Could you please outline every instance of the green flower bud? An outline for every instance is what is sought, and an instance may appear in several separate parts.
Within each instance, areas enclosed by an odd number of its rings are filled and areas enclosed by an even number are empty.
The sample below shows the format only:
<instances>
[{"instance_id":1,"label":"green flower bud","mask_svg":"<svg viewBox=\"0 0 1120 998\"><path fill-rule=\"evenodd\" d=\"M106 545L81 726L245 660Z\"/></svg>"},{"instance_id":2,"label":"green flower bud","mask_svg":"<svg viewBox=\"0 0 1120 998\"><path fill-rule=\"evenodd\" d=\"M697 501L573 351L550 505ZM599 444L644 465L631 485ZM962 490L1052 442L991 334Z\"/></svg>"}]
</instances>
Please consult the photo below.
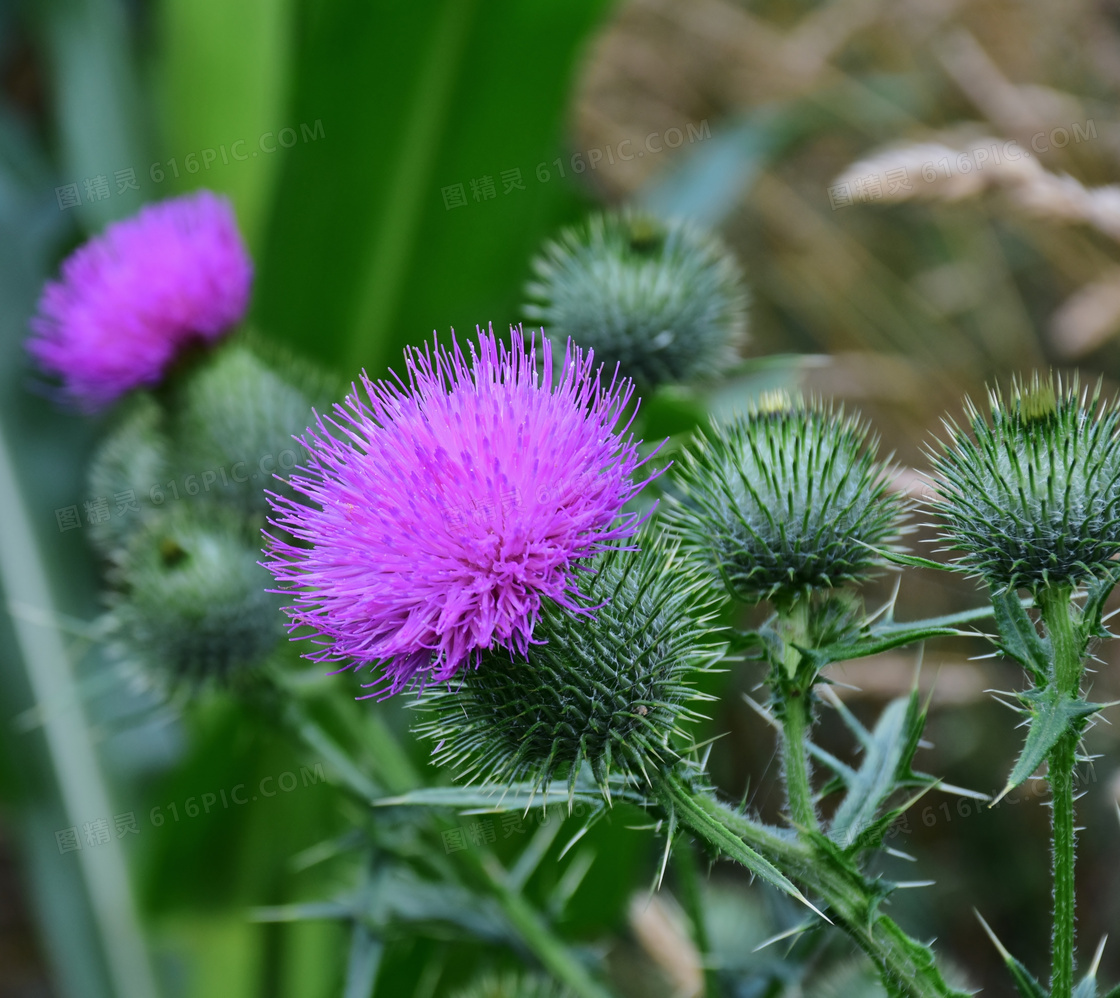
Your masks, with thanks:
<instances>
[{"instance_id":1,"label":"green flower bud","mask_svg":"<svg viewBox=\"0 0 1120 998\"><path fill-rule=\"evenodd\" d=\"M616 365L642 389L714 375L734 363L746 328L746 297L738 264L720 240L682 222L663 222L650 215L628 212L592 216L585 224L564 230L533 262L534 279L527 287L526 316L543 323L545 333L557 344L561 355L569 336L579 347L594 349L595 360L612 373Z\"/></svg>"},{"instance_id":2,"label":"green flower bud","mask_svg":"<svg viewBox=\"0 0 1120 998\"><path fill-rule=\"evenodd\" d=\"M121 419L98 448L91 465L88 478L90 495L107 501L107 518L90 522L88 537L104 556L115 558L126 545L129 538L158 512L150 497L152 488L166 481L169 476L169 443L165 434L162 410L150 395L138 394L126 403Z\"/></svg>"},{"instance_id":3,"label":"green flower bud","mask_svg":"<svg viewBox=\"0 0 1120 998\"><path fill-rule=\"evenodd\" d=\"M949 439L931 456L937 478L931 506L953 551L962 552L956 564L978 575L995 589L1026 588L1034 592L1045 586L1075 586L1115 568L1114 557L1120 549L1120 415L1115 404L1101 403L1099 384L1090 397L1073 378L1068 384L1053 376L1042 382L1036 374L1029 386L1019 381L1013 382L1008 400L997 389L989 392L989 420L966 399L967 429L948 421Z\"/></svg>"},{"instance_id":4,"label":"green flower bud","mask_svg":"<svg viewBox=\"0 0 1120 998\"><path fill-rule=\"evenodd\" d=\"M874 549L890 545L900 536L904 504L889 488L889 474L875 459L878 440L870 436L867 425L825 404L791 399L782 392L766 396L746 414L703 434L673 469L680 494L670 501L667 516L691 554L738 599L752 604L767 599L790 601L810 591L865 581L883 562Z\"/></svg>"},{"instance_id":5,"label":"green flower bud","mask_svg":"<svg viewBox=\"0 0 1120 998\"><path fill-rule=\"evenodd\" d=\"M272 579L257 563L260 551L234 513L208 508L205 521L187 506L180 506L155 519L134 540L119 571L120 591L112 611L114 645L123 657L140 665L164 687L210 679L225 681L239 668L263 661L284 633L281 598L266 591Z\"/></svg>"},{"instance_id":6,"label":"green flower bud","mask_svg":"<svg viewBox=\"0 0 1120 998\"><path fill-rule=\"evenodd\" d=\"M232 503L247 513L266 514L268 507L264 489L282 490L285 486L272 475L284 474L307 457L303 448L291 437L302 434L313 420L311 394L287 365L268 363L244 344L233 344L218 352L189 378L182 389L174 437L181 442L180 460L184 474L206 477L206 494ZM324 391L314 401L322 404Z\"/></svg>"},{"instance_id":7,"label":"green flower bud","mask_svg":"<svg viewBox=\"0 0 1120 998\"><path fill-rule=\"evenodd\" d=\"M678 758L672 737L681 734L681 724L699 717L689 706L703 697L690 685L695 673L708 667L724 650L709 641L711 613L698 594L703 585L685 575L674 553L653 548L643 552L613 551L600 556L580 587L593 612L575 614L550 601L542 611L527 660L500 648L487 653L459 687L429 687L416 705L427 717L415 727L418 734L437 742L433 761L454 767L460 779L498 783L530 781L539 785L566 775L571 782L586 763L603 791L612 770L640 780L647 767Z\"/></svg>"}]
</instances>

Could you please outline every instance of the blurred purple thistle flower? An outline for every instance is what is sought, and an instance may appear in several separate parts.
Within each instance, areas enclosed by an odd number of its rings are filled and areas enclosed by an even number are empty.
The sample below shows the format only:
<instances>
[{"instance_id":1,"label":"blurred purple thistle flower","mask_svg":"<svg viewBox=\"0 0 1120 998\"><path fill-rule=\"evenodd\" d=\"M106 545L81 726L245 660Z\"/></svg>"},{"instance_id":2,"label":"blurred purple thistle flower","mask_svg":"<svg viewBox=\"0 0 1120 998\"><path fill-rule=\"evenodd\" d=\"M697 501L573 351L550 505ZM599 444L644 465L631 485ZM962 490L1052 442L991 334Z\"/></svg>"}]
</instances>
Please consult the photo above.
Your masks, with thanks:
<instances>
[{"instance_id":1,"label":"blurred purple thistle flower","mask_svg":"<svg viewBox=\"0 0 1120 998\"><path fill-rule=\"evenodd\" d=\"M144 207L136 216L110 224L102 235L89 240L62 263L60 280L46 283L31 325L33 335L27 347L44 371L61 379L65 395L86 411L103 407L132 388L156 386L181 349L192 341L213 342L241 320L247 307L252 277L252 264L239 233L230 202L205 190Z\"/></svg>"},{"instance_id":2,"label":"blurred purple thistle flower","mask_svg":"<svg viewBox=\"0 0 1120 998\"><path fill-rule=\"evenodd\" d=\"M622 515L623 506L647 483L631 477L642 464L628 424L614 430L634 389L616 376L604 387L589 355L570 345L555 383L549 340L538 343L515 328L511 349L479 330L468 361L452 334L452 347L405 351L408 383L362 380L368 404L353 390L326 425L321 416L302 441L310 453L309 465L291 474L290 485L312 503L272 495L273 525L297 538L294 545L270 534L266 565L294 594L291 630L305 624L315 630L321 646L305 657L315 661L347 661L347 668L376 663L384 668L367 695L382 698L419 682L447 681L465 664L477 666L480 651L497 646L525 655L545 596L573 612L585 612L573 576L587 558L635 532L641 519L637 513Z\"/></svg>"}]
</instances>

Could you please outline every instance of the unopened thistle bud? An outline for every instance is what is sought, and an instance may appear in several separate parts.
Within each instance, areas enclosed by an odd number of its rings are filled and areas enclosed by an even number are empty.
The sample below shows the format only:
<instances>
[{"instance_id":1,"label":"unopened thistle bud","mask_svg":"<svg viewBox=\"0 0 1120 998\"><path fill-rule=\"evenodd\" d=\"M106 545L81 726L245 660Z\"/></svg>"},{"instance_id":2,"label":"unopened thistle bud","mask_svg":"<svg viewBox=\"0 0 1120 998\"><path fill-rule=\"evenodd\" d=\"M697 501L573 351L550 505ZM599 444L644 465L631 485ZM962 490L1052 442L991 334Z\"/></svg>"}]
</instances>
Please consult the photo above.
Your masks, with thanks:
<instances>
[{"instance_id":1,"label":"unopened thistle bud","mask_svg":"<svg viewBox=\"0 0 1120 998\"><path fill-rule=\"evenodd\" d=\"M668 518L682 536L686 550L724 583L731 596L751 604L768 598L788 601L813 591L864 581L883 563L876 549L891 545L898 538L905 505L889 488L889 474L875 459L878 444L864 423L825 404L795 400L780 392L767 395L747 413L702 435L675 467L680 494L668 510Z\"/></svg>"},{"instance_id":2,"label":"unopened thistle bud","mask_svg":"<svg viewBox=\"0 0 1120 998\"><path fill-rule=\"evenodd\" d=\"M628 211L595 216L582 225L566 229L556 241L549 242L533 263L535 278L527 287L526 316L543 323L545 333L562 348L568 339L594 352L595 361L611 373L617 364L622 374L646 390L658 385L714 375L734 362L746 327L746 296L737 262L719 239L681 222L664 222L650 215Z\"/></svg>"},{"instance_id":3,"label":"unopened thistle bud","mask_svg":"<svg viewBox=\"0 0 1120 998\"><path fill-rule=\"evenodd\" d=\"M603 790L613 770L640 781L649 767L677 759L674 737L681 735L681 724L699 716L689 706L703 697L690 685L697 672L712 664L723 650L709 642L711 613L699 593L703 584L682 574L684 567L673 553L653 548L644 552L616 551L600 556L580 586L593 611L576 613L552 601L545 607L527 655L497 649L483 656L477 669L463 674L461 684L427 688L417 706L426 716L415 730L436 743L434 762L452 767L463 780L508 783L525 780L541 785L557 777L573 780L585 763Z\"/></svg>"},{"instance_id":4,"label":"unopened thistle bud","mask_svg":"<svg viewBox=\"0 0 1120 998\"><path fill-rule=\"evenodd\" d=\"M112 613L115 643L124 657L142 666L148 675L165 687L211 679L225 682L237 668L261 662L282 637L284 620L280 598L266 591L272 579L257 562L261 554L233 513L209 510L203 522L187 506L154 519L134 540L120 572L121 593Z\"/></svg>"},{"instance_id":5,"label":"unopened thistle bud","mask_svg":"<svg viewBox=\"0 0 1120 998\"><path fill-rule=\"evenodd\" d=\"M127 405L121 419L98 448L91 465L88 479L90 494L103 498L106 504L100 515L90 518L88 535L101 554L115 559L127 544L129 538L157 513L157 506L152 499L153 489L158 489L170 477L169 444L165 432L163 411L149 394L138 394Z\"/></svg>"},{"instance_id":6,"label":"unopened thistle bud","mask_svg":"<svg viewBox=\"0 0 1120 998\"><path fill-rule=\"evenodd\" d=\"M1101 402L1099 385L1091 395L1075 379L1064 384L1059 376L1040 380L1036 374L1030 384L1013 381L1008 399L998 390L989 391L989 419L966 399L967 429L948 421L949 438L933 456L936 496L930 504L953 551L961 552L956 564L982 577L995 589L1075 586L1117 567L1113 558L1120 549L1120 415L1115 404Z\"/></svg>"},{"instance_id":7,"label":"unopened thistle bud","mask_svg":"<svg viewBox=\"0 0 1120 998\"><path fill-rule=\"evenodd\" d=\"M205 480L207 493L237 505L246 512L263 514L269 509L265 490L289 492L275 475L284 475L306 458L306 451L292 436L303 432L312 420L312 402L298 378L278 370L245 345L232 343L213 357L182 387L182 406L176 421L176 437L182 441L183 472ZM320 397L313 400L321 405L326 400Z\"/></svg>"}]
</instances>

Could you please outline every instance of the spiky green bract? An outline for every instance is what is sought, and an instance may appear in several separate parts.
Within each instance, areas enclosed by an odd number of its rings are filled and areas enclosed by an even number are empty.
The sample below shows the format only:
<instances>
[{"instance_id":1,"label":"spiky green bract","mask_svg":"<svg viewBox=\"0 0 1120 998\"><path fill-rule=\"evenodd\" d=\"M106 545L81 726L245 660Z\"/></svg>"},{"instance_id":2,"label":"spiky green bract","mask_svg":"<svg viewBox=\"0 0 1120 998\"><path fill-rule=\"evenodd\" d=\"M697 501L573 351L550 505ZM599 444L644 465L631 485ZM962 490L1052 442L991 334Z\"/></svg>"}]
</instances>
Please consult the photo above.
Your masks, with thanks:
<instances>
[{"instance_id":1,"label":"spiky green bract","mask_svg":"<svg viewBox=\"0 0 1120 998\"><path fill-rule=\"evenodd\" d=\"M455 993L455 998L573 998L573 993L556 982L540 976L508 972L501 974L487 974L478 978L467 987Z\"/></svg>"},{"instance_id":2,"label":"spiky green bract","mask_svg":"<svg viewBox=\"0 0 1120 998\"><path fill-rule=\"evenodd\" d=\"M114 644L127 660L137 662L149 676L167 688L208 680L225 681L240 667L258 663L266 657L284 633L280 598L266 591L272 579L257 562L260 555L254 538L233 512L210 510L202 521L185 505L153 520L134 539L120 569L120 594L112 610Z\"/></svg>"},{"instance_id":3,"label":"spiky green bract","mask_svg":"<svg viewBox=\"0 0 1120 998\"><path fill-rule=\"evenodd\" d=\"M878 444L865 423L826 403L800 400L780 393L765 397L745 414L700 435L674 467L680 495L669 503L668 518L683 538L685 549L717 576L731 595L749 604L768 599L789 601L811 591L865 581L883 563L875 548L891 547L900 534L905 504L889 487L890 476L875 459Z\"/></svg>"},{"instance_id":4,"label":"spiky green bract","mask_svg":"<svg viewBox=\"0 0 1120 998\"><path fill-rule=\"evenodd\" d=\"M527 286L526 316L542 322L546 333L561 351L569 338L585 349L593 349L596 363L605 364L608 373L618 365L622 374L647 390L662 383L680 382L716 374L734 362L746 328L746 296L737 262L720 240L684 222L665 222L647 214L628 211L593 216L583 224L564 230L557 240L548 242L533 263L534 279Z\"/></svg>"},{"instance_id":5,"label":"spiky green bract","mask_svg":"<svg viewBox=\"0 0 1120 998\"><path fill-rule=\"evenodd\" d=\"M284 475L307 458L306 451L292 436L303 433L313 420L312 405L331 401L324 391L315 392L316 382L301 376L277 358L263 359L256 350L237 342L218 352L181 387L175 427L176 437L183 443L178 458L184 475L206 483L206 494L236 505L248 513L266 513L268 506L265 489L276 491L287 489L273 474Z\"/></svg>"},{"instance_id":6,"label":"spiky green bract","mask_svg":"<svg viewBox=\"0 0 1120 998\"><path fill-rule=\"evenodd\" d=\"M994 590L1026 588L1036 593L1043 586L1077 586L1116 567L1111 559L1120 549L1120 417L1115 403L1102 403L1099 384L1092 393L1080 388L1076 377L1068 382L1053 376L1042 382L1036 374L1029 385L1016 379L1007 398L997 389L989 391L989 419L966 399L967 428L946 420L949 438L932 457L936 477L936 496L930 503L952 551L962 552L956 564L983 577Z\"/></svg>"},{"instance_id":7,"label":"spiky green bract","mask_svg":"<svg viewBox=\"0 0 1120 998\"><path fill-rule=\"evenodd\" d=\"M108 558L116 558L127 542L128 538L158 512L151 498L153 487L160 487L170 477L169 458L170 445L165 433L163 410L149 394L137 393L125 405L119 421L99 447L91 464L88 479L91 501L100 504L93 512L87 510L88 536L100 553Z\"/></svg>"},{"instance_id":8,"label":"spiky green bract","mask_svg":"<svg viewBox=\"0 0 1120 998\"><path fill-rule=\"evenodd\" d=\"M416 705L426 715L415 732L436 742L434 762L452 767L460 779L504 785L526 780L540 786L567 775L570 786L585 763L606 797L607 778L614 770L643 781L646 769L677 759L681 724L699 717L690 705L703 697L691 685L693 677L720 657L724 647L712 644L710 601L702 595L703 581L690 576L676 554L654 546L643 552L613 550L597 558L579 586L593 612L575 614L550 601L544 609L527 658L499 650L485 655L459 686L429 687Z\"/></svg>"}]
</instances>

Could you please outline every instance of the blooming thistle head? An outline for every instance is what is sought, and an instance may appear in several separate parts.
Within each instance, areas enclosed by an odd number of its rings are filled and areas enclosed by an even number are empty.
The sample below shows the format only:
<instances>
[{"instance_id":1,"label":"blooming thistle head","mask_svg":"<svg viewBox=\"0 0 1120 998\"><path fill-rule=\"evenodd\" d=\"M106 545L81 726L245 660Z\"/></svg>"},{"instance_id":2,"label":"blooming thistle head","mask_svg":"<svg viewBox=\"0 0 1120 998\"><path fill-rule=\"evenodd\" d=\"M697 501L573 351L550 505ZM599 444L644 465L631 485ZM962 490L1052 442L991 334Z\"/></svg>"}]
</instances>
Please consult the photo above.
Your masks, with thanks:
<instances>
[{"instance_id":1,"label":"blooming thistle head","mask_svg":"<svg viewBox=\"0 0 1120 998\"><path fill-rule=\"evenodd\" d=\"M956 564L982 577L996 590L1077 585L1115 568L1114 556L1120 551L1120 412L1115 404L1101 402L1099 385L1091 395L1073 379L1068 382L1053 376L1043 381L1036 374L1030 384L1014 380L1007 398L997 389L989 392L989 420L970 400L966 400L967 429L947 420L949 439L931 456L936 477L932 508L951 550L961 553Z\"/></svg>"},{"instance_id":2,"label":"blooming thistle head","mask_svg":"<svg viewBox=\"0 0 1120 998\"><path fill-rule=\"evenodd\" d=\"M735 361L737 347L744 336L746 299L737 262L719 240L683 222L665 222L647 214L630 211L593 216L585 224L564 230L558 240L549 242L533 263L535 278L525 289L530 299L525 315L543 322L549 335L560 343L569 338L586 349L593 349L598 360L611 369L616 365L643 388L717 374Z\"/></svg>"},{"instance_id":3,"label":"blooming thistle head","mask_svg":"<svg viewBox=\"0 0 1120 998\"><path fill-rule=\"evenodd\" d=\"M308 659L382 667L370 696L386 696L419 681L445 681L498 646L505 656L527 653L544 598L574 613L581 610L574 572L589 558L637 529L639 514L623 514L623 506L645 485L632 477L640 466L636 442L617 426L633 391L627 381L602 382L591 355L572 347L554 378L549 341L540 343L544 373L537 366L537 344L514 328L511 348L481 330L467 357L458 345L406 351L407 384L362 380L367 402L354 390L327 421L320 418L301 440L310 457L289 478L297 497L271 496L273 528L290 533L294 543L270 535L266 566L293 592L292 627L309 626L321 643Z\"/></svg>"},{"instance_id":4,"label":"blooming thistle head","mask_svg":"<svg viewBox=\"0 0 1120 998\"><path fill-rule=\"evenodd\" d=\"M604 792L612 770L641 781L647 767L674 761L679 755L671 739L682 735L681 724L700 717L689 705L704 698L690 685L696 674L715 663L725 648L710 642L714 612L703 580L690 573L674 551L651 545L637 551L612 551L600 556L580 586L587 600L599 606L592 616L573 617L562 604L548 602L536 630L542 641L513 657L501 651L487 652L480 667L454 687L429 687L415 706L427 716L413 730L436 743L434 762L453 767L459 779L503 785L528 779L538 787L564 776L572 783L585 763Z\"/></svg>"},{"instance_id":5,"label":"blooming thistle head","mask_svg":"<svg viewBox=\"0 0 1120 998\"><path fill-rule=\"evenodd\" d=\"M795 400L781 392L766 396L748 412L700 437L677 464L675 479L682 493L667 513L670 521L679 531L687 549L721 579L730 595L749 603L770 599L789 601L811 591L864 581L882 563L874 548L891 544L898 537L905 504L889 487L889 474L875 459L878 444L865 424L824 403Z\"/></svg>"},{"instance_id":6,"label":"blooming thistle head","mask_svg":"<svg viewBox=\"0 0 1120 998\"><path fill-rule=\"evenodd\" d=\"M79 406L93 410L104 406L133 388L156 386L181 350L191 342L213 342L241 320L248 303L253 268L228 201L204 190L144 207L136 216L110 224L101 235L88 241L63 261L60 280L46 284L30 327L34 333L27 347L44 371L61 379L64 394Z\"/></svg>"}]
</instances>

